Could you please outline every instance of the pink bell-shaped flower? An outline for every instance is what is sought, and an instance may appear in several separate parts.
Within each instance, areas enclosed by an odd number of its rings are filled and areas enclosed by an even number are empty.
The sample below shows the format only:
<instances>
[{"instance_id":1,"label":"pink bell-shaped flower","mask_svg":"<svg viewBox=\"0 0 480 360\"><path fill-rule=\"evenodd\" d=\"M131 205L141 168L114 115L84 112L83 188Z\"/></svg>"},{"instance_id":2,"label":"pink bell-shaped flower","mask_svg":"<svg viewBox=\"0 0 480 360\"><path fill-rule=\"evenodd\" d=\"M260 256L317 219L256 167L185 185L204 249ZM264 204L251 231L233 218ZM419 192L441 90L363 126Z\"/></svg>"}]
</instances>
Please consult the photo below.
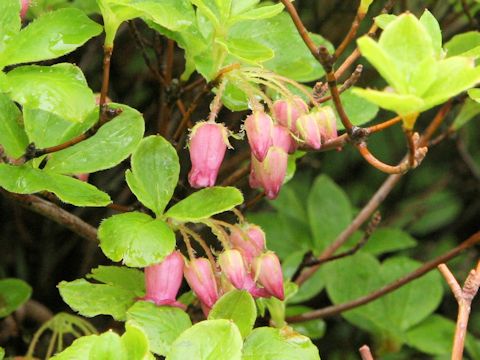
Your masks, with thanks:
<instances>
[{"instance_id":1,"label":"pink bell-shaped flower","mask_svg":"<svg viewBox=\"0 0 480 360\"><path fill-rule=\"evenodd\" d=\"M269 150L265 159L263 162L259 162L256 158L252 156L252 171L255 183L261 184L268 199L274 199L277 197L285 178L288 162L288 154L281 148L273 145Z\"/></svg>"},{"instance_id":2,"label":"pink bell-shaped flower","mask_svg":"<svg viewBox=\"0 0 480 360\"><path fill-rule=\"evenodd\" d=\"M284 292L283 275L279 259L273 252L269 251L254 259L253 266L255 273L255 277L258 282L263 286L268 293L277 298L283 301L285 297Z\"/></svg>"},{"instance_id":3,"label":"pink bell-shaped flower","mask_svg":"<svg viewBox=\"0 0 480 360\"><path fill-rule=\"evenodd\" d=\"M210 263L206 258L195 258L185 265L184 271L184 275L190 287L194 292L198 298L206 307L211 308L219 298L218 290L214 272Z\"/></svg>"},{"instance_id":4,"label":"pink bell-shaped flower","mask_svg":"<svg viewBox=\"0 0 480 360\"><path fill-rule=\"evenodd\" d=\"M234 287L238 289L245 289L246 282L249 275L246 269L244 261L241 252L235 249L229 249L231 250L226 250L218 256L218 260L217 261L222 271Z\"/></svg>"},{"instance_id":5,"label":"pink bell-shaped flower","mask_svg":"<svg viewBox=\"0 0 480 360\"><path fill-rule=\"evenodd\" d=\"M255 111L246 118L244 125L250 147L253 154L259 161L263 161L267 153L270 146L272 146L272 133L274 124L270 116L262 111Z\"/></svg>"},{"instance_id":6,"label":"pink bell-shaped flower","mask_svg":"<svg viewBox=\"0 0 480 360\"><path fill-rule=\"evenodd\" d=\"M228 131L224 125L212 122L200 122L193 127L190 136L189 149L192 166L188 176L190 185L195 188L209 187L215 184L219 169L225 155L226 149L231 146L228 141Z\"/></svg>"},{"instance_id":7,"label":"pink bell-shaped flower","mask_svg":"<svg viewBox=\"0 0 480 360\"><path fill-rule=\"evenodd\" d=\"M319 119L322 115L317 112L301 116L297 121L297 129L300 139L304 141L306 145L316 150L320 149L322 143L320 123L319 124Z\"/></svg>"},{"instance_id":8,"label":"pink bell-shaped flower","mask_svg":"<svg viewBox=\"0 0 480 360\"><path fill-rule=\"evenodd\" d=\"M272 111L274 119L279 123L284 126L288 128L293 132L297 131L296 130L296 122L299 117L307 113L308 113L308 106L299 96L295 96L289 99L281 99L274 102Z\"/></svg>"},{"instance_id":9,"label":"pink bell-shaped flower","mask_svg":"<svg viewBox=\"0 0 480 360\"><path fill-rule=\"evenodd\" d=\"M146 295L141 300L151 301L158 305L164 305L175 306L184 309L186 306L176 301L176 297L182 282L183 278L184 261L183 257L179 251L175 251L169 255L160 263L146 267L145 270Z\"/></svg>"},{"instance_id":10,"label":"pink bell-shaped flower","mask_svg":"<svg viewBox=\"0 0 480 360\"><path fill-rule=\"evenodd\" d=\"M280 147L290 154L294 153L297 149L297 145L295 141L291 135L289 130L285 127L280 125L274 125L272 137L272 145Z\"/></svg>"},{"instance_id":11,"label":"pink bell-shaped flower","mask_svg":"<svg viewBox=\"0 0 480 360\"><path fill-rule=\"evenodd\" d=\"M335 114L333 110L330 106L324 106L319 109L317 113L318 113L318 121L323 142L333 139L337 137L337 123Z\"/></svg>"},{"instance_id":12,"label":"pink bell-shaped flower","mask_svg":"<svg viewBox=\"0 0 480 360\"><path fill-rule=\"evenodd\" d=\"M20 16L23 20L24 19L28 10L30 4L30 0L20 0L21 6Z\"/></svg>"},{"instance_id":13,"label":"pink bell-shaped flower","mask_svg":"<svg viewBox=\"0 0 480 360\"><path fill-rule=\"evenodd\" d=\"M230 234L230 240L234 248L240 250L247 263L250 264L252 260L263 252L265 248L265 234L262 229L258 226L253 224L247 224L240 227L238 226L233 229Z\"/></svg>"}]
</instances>

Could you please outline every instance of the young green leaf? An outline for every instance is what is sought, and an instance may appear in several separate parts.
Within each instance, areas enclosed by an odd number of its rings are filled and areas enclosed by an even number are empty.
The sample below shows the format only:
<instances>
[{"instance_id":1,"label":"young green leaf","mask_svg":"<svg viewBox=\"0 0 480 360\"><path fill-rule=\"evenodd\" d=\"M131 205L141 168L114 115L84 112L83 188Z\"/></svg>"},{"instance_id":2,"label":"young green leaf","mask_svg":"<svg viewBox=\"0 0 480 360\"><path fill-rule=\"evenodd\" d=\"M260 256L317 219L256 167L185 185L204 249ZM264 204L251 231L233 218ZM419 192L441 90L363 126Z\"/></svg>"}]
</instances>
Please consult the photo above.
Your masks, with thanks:
<instances>
[{"instance_id":1,"label":"young green leaf","mask_svg":"<svg viewBox=\"0 0 480 360\"><path fill-rule=\"evenodd\" d=\"M145 360L153 358L153 357L149 351L149 341L145 333L142 328L135 324L129 321L128 320L125 325L126 331L121 337L121 341L126 351L126 359L128 360L132 359Z\"/></svg>"},{"instance_id":2,"label":"young green leaf","mask_svg":"<svg viewBox=\"0 0 480 360\"><path fill-rule=\"evenodd\" d=\"M281 13L284 7L282 3L277 3L279 4L260 6L243 12L237 15L230 18L229 23L230 26L240 21L265 19L273 17Z\"/></svg>"},{"instance_id":3,"label":"young green leaf","mask_svg":"<svg viewBox=\"0 0 480 360\"><path fill-rule=\"evenodd\" d=\"M141 270L118 266L99 266L99 267L91 270L91 273L86 275L86 278L93 279L97 281L133 292L136 296L140 297L145 294L145 289L144 274Z\"/></svg>"},{"instance_id":4,"label":"young green leaf","mask_svg":"<svg viewBox=\"0 0 480 360\"><path fill-rule=\"evenodd\" d=\"M68 63L64 63L51 66L43 66L33 65L18 67L6 74L7 91L12 99L25 107L32 109L39 109L53 113L67 120L74 122L83 122L95 107L95 101L92 90L88 86L83 74L78 67Z\"/></svg>"},{"instance_id":5,"label":"young green leaf","mask_svg":"<svg viewBox=\"0 0 480 360\"><path fill-rule=\"evenodd\" d=\"M143 139L138 147L132 155L131 162L132 169L126 171L126 180L131 190L142 203L153 211L158 215L162 214L172 195L177 184L179 175L180 167L177 153L170 143L160 136L151 136Z\"/></svg>"},{"instance_id":6,"label":"young green leaf","mask_svg":"<svg viewBox=\"0 0 480 360\"><path fill-rule=\"evenodd\" d=\"M308 216L315 246L315 251L319 252L334 240L348 225L352 218L352 210L349 200L344 191L325 175L320 175L315 181L311 189L307 202Z\"/></svg>"},{"instance_id":7,"label":"young green leaf","mask_svg":"<svg viewBox=\"0 0 480 360\"><path fill-rule=\"evenodd\" d=\"M257 316L255 302L251 295L247 291L232 290L221 297L215 304L209 314L208 318L209 320L222 319L232 320L238 327L243 338L245 338L252 330Z\"/></svg>"},{"instance_id":8,"label":"young green leaf","mask_svg":"<svg viewBox=\"0 0 480 360\"><path fill-rule=\"evenodd\" d=\"M243 196L239 190L233 187L211 187L197 191L179 202L168 210L164 215L179 222L200 222L216 214L224 212L232 209L243 202Z\"/></svg>"},{"instance_id":9,"label":"young green leaf","mask_svg":"<svg viewBox=\"0 0 480 360\"><path fill-rule=\"evenodd\" d=\"M96 335L90 335L88 336L84 336L76 339L71 345L61 352L52 357L51 360L90 360L90 351L100 336Z\"/></svg>"},{"instance_id":10,"label":"young green leaf","mask_svg":"<svg viewBox=\"0 0 480 360\"><path fill-rule=\"evenodd\" d=\"M62 281L58 286L59 291L62 298L72 309L84 316L89 317L100 315L110 315L115 319L121 321L126 320L126 312L134 303L137 298L137 292L119 286L107 284L94 284L82 279L78 279L71 282Z\"/></svg>"},{"instance_id":11,"label":"young green leaf","mask_svg":"<svg viewBox=\"0 0 480 360\"><path fill-rule=\"evenodd\" d=\"M121 341L119 335L110 330L99 336L93 345L90 350L89 359L94 360L128 360L126 354L126 349L124 345Z\"/></svg>"},{"instance_id":12,"label":"young green leaf","mask_svg":"<svg viewBox=\"0 0 480 360\"><path fill-rule=\"evenodd\" d=\"M102 27L87 17L85 13L80 10L73 8L68 8L47 13L35 20L17 34L11 38L3 52L0 52L0 67L21 63L41 61L56 58L71 52L82 45L91 38L98 35L102 32Z\"/></svg>"},{"instance_id":13,"label":"young green leaf","mask_svg":"<svg viewBox=\"0 0 480 360\"><path fill-rule=\"evenodd\" d=\"M136 110L125 105L115 104L111 104L112 108L121 109L122 113L101 127L95 135L75 145L52 154L45 168L50 171L57 173L68 174L89 173L113 167L128 157L137 146L141 140L144 132L144 121L142 115Z\"/></svg>"},{"instance_id":14,"label":"young green leaf","mask_svg":"<svg viewBox=\"0 0 480 360\"><path fill-rule=\"evenodd\" d=\"M422 15L419 20L424 27L427 31L431 38L434 51L436 58L440 60L442 53L442 36L440 26L436 19L428 9L426 9Z\"/></svg>"},{"instance_id":15,"label":"young green leaf","mask_svg":"<svg viewBox=\"0 0 480 360\"><path fill-rule=\"evenodd\" d=\"M480 32L476 31L471 31L459 34L452 37L444 46L446 53L448 57L457 56L473 56L477 57L480 56Z\"/></svg>"},{"instance_id":16,"label":"young green leaf","mask_svg":"<svg viewBox=\"0 0 480 360\"><path fill-rule=\"evenodd\" d=\"M455 131L459 129L471 120L477 116L480 112L480 89L471 89L467 92L470 98L465 101L459 112L455 118L451 126Z\"/></svg>"},{"instance_id":17,"label":"young green leaf","mask_svg":"<svg viewBox=\"0 0 480 360\"><path fill-rule=\"evenodd\" d=\"M269 60L274 57L274 53L270 48L265 46L260 43L253 40L241 39L230 38L225 42L218 40L215 41L225 47L226 51L231 55L242 61L249 63L261 63Z\"/></svg>"},{"instance_id":18,"label":"young green leaf","mask_svg":"<svg viewBox=\"0 0 480 360\"><path fill-rule=\"evenodd\" d=\"M42 148L49 147L61 144L83 133L93 126L98 120L98 108L95 108L86 118L83 122L79 123L66 120L59 116L47 111L36 109L31 109L25 106L23 109L23 120L25 128L25 132L27 133L29 142L33 142L37 148Z\"/></svg>"},{"instance_id":19,"label":"young green leaf","mask_svg":"<svg viewBox=\"0 0 480 360\"><path fill-rule=\"evenodd\" d=\"M21 194L30 194L42 191L49 191L54 193L62 201L78 206L105 206L111 202L110 197L91 184L70 177L52 173L48 171L32 168L27 165L16 166L5 164L0 164L0 186L8 191Z\"/></svg>"},{"instance_id":20,"label":"young green leaf","mask_svg":"<svg viewBox=\"0 0 480 360\"><path fill-rule=\"evenodd\" d=\"M28 143L28 139L21 125L21 114L17 106L4 94L0 92L0 109L3 109L0 113L0 143L7 155L17 159L24 154Z\"/></svg>"},{"instance_id":21,"label":"young green leaf","mask_svg":"<svg viewBox=\"0 0 480 360\"><path fill-rule=\"evenodd\" d=\"M167 355L170 350L172 344L180 334L192 326L191 320L187 314L179 308L167 306L157 306L151 302L141 301L137 301L127 312L127 318L129 323L135 324L143 329L147 336L150 344L150 349L155 353L163 356Z\"/></svg>"},{"instance_id":22,"label":"young green leaf","mask_svg":"<svg viewBox=\"0 0 480 360\"><path fill-rule=\"evenodd\" d=\"M293 360L320 360L318 349L311 341L308 337L298 334L289 327L285 327L281 329L266 327L255 328L245 341L242 360L255 360L259 359L268 360L286 359Z\"/></svg>"},{"instance_id":23,"label":"young green leaf","mask_svg":"<svg viewBox=\"0 0 480 360\"><path fill-rule=\"evenodd\" d=\"M137 212L131 212L122 214L115 215L103 221L100 226L98 232L98 236L100 240L100 246L107 257L114 261L118 261L122 260L127 266L134 267L144 267L161 261L174 250L175 244L175 237L174 232L170 229L166 223L161 220L152 218L145 214Z\"/></svg>"},{"instance_id":24,"label":"young green leaf","mask_svg":"<svg viewBox=\"0 0 480 360\"><path fill-rule=\"evenodd\" d=\"M166 358L168 360L183 360L187 359L204 360L238 360L242 359L242 338L240 332L237 327L233 322L226 320L221 319L217 320L208 320L199 322L182 333L174 342L171 349Z\"/></svg>"},{"instance_id":25,"label":"young green leaf","mask_svg":"<svg viewBox=\"0 0 480 360\"><path fill-rule=\"evenodd\" d=\"M11 39L20 31L21 27L20 11L21 7L20 1L2 1L0 4L0 34L3 34L0 38L0 54L4 52L6 46Z\"/></svg>"},{"instance_id":26,"label":"young green leaf","mask_svg":"<svg viewBox=\"0 0 480 360\"><path fill-rule=\"evenodd\" d=\"M6 317L26 302L30 298L32 291L31 287L24 281L19 279L10 278L0 280L0 318Z\"/></svg>"}]
</instances>

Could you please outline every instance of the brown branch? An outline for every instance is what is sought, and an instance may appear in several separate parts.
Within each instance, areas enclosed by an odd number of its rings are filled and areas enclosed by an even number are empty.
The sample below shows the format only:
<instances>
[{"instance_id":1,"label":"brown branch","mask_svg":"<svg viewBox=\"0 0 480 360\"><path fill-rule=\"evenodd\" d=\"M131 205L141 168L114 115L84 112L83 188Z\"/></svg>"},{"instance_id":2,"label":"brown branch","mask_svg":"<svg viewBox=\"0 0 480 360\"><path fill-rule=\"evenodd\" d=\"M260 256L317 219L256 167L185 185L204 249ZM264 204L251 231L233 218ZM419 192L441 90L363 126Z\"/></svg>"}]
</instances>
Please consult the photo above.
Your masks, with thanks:
<instances>
[{"instance_id":1,"label":"brown branch","mask_svg":"<svg viewBox=\"0 0 480 360\"><path fill-rule=\"evenodd\" d=\"M340 86L339 90L339 94L340 94L347 90L354 85L359 79L363 70L363 66L358 64L354 71L346 81ZM325 102L331 99L332 97L331 95L325 96L320 95L320 96L316 95L317 83L314 88L314 91L312 95L318 105ZM323 94L323 88L319 93L319 94Z\"/></svg>"},{"instance_id":2,"label":"brown branch","mask_svg":"<svg viewBox=\"0 0 480 360\"><path fill-rule=\"evenodd\" d=\"M364 18L366 14L360 12L360 6L359 8L350 28L350 29L345 37L341 43L337 48L334 54L334 58L337 59L341 56L346 49L350 42L354 39L356 35L361 22Z\"/></svg>"},{"instance_id":3,"label":"brown branch","mask_svg":"<svg viewBox=\"0 0 480 360\"><path fill-rule=\"evenodd\" d=\"M370 349L368 345L363 345L359 350L362 360L374 360L373 356L371 353Z\"/></svg>"},{"instance_id":4,"label":"brown branch","mask_svg":"<svg viewBox=\"0 0 480 360\"><path fill-rule=\"evenodd\" d=\"M440 264L448 261L457 256L465 250L475 245L480 242L480 230L471 236L466 240L454 248L434 259L424 264L414 271L371 293L351 301L335 305L329 306L325 308L290 317L285 320L292 323L327 317L339 314L339 313L359 307L377 299L397 289L422 276L435 268Z\"/></svg>"},{"instance_id":5,"label":"brown branch","mask_svg":"<svg viewBox=\"0 0 480 360\"><path fill-rule=\"evenodd\" d=\"M76 216L54 204L34 195L23 195L11 193L3 189L0 189L0 193L6 197L16 201L23 207L33 211L42 215L67 228L81 237L87 240L97 242L97 229Z\"/></svg>"},{"instance_id":6,"label":"brown branch","mask_svg":"<svg viewBox=\"0 0 480 360\"><path fill-rule=\"evenodd\" d=\"M333 255L348 239L373 213L384 200L400 180L402 175L399 174L389 176L355 218L350 224L335 240L332 244L325 249L318 259L327 258ZM418 147L423 147L427 144L436 130L441 124L451 108L451 101L442 106L419 140ZM300 286L309 278L319 269L319 266L314 266L303 271L295 282Z\"/></svg>"},{"instance_id":7,"label":"brown branch","mask_svg":"<svg viewBox=\"0 0 480 360\"><path fill-rule=\"evenodd\" d=\"M100 109L99 114L99 126L101 126L108 120L107 113L107 107L106 102L108 93L109 85L110 70L111 58L113 51L113 47L109 46L104 46L103 69L102 83L99 104Z\"/></svg>"},{"instance_id":8,"label":"brown branch","mask_svg":"<svg viewBox=\"0 0 480 360\"><path fill-rule=\"evenodd\" d=\"M234 184L235 184L242 178L249 173L250 169L250 165L248 164L246 165L238 168L229 176L221 182L221 186L228 186Z\"/></svg>"},{"instance_id":9,"label":"brown branch","mask_svg":"<svg viewBox=\"0 0 480 360\"><path fill-rule=\"evenodd\" d=\"M462 288L446 265L442 263L437 266L439 270L445 279L456 299L459 307L458 312L452 352L452 360L461 360L463 357L464 346L467 333L467 327L471 308L471 304L473 299L477 293L480 286L480 260L477 264L476 269L471 270Z\"/></svg>"}]
</instances>

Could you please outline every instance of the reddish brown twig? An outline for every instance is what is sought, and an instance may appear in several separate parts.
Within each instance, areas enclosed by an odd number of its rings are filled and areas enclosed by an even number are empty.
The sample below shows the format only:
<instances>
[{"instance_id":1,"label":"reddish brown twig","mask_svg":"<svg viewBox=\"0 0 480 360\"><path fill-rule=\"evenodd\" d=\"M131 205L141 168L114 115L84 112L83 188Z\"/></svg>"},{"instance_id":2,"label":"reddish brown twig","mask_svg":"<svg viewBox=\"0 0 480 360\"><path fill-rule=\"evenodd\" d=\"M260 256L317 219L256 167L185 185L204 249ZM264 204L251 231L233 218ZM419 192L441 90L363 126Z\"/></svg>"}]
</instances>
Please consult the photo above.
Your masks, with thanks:
<instances>
[{"instance_id":1,"label":"reddish brown twig","mask_svg":"<svg viewBox=\"0 0 480 360\"><path fill-rule=\"evenodd\" d=\"M329 306L323 309L315 310L299 315L290 317L285 320L292 323L297 322L301 322L314 319L323 318L335 315L351 309L359 307L377 299L424 275L435 268L440 264L448 261L457 256L465 250L479 243L480 241L480 231L478 231L456 247L436 258L424 264L414 271L399 279L369 294L348 302L336 305Z\"/></svg>"},{"instance_id":2,"label":"reddish brown twig","mask_svg":"<svg viewBox=\"0 0 480 360\"><path fill-rule=\"evenodd\" d=\"M107 107L106 103L109 87L110 66L111 62L111 58L113 51L113 47L109 46L104 46L103 69L102 83L99 104L100 109L99 114L99 126L101 126L108 120L107 113Z\"/></svg>"},{"instance_id":3,"label":"reddish brown twig","mask_svg":"<svg viewBox=\"0 0 480 360\"><path fill-rule=\"evenodd\" d=\"M471 270L462 288L457 281L454 276L445 264L438 265L439 270L445 279L456 299L459 307L453 344L451 360L461 360L463 357L463 353L465 341L467 334L467 327L471 308L471 304L473 299L477 293L480 286L480 260L477 264L476 269Z\"/></svg>"},{"instance_id":4,"label":"reddish brown twig","mask_svg":"<svg viewBox=\"0 0 480 360\"><path fill-rule=\"evenodd\" d=\"M361 12L360 11L360 6L353 21L353 22L347 34L341 43L337 48L334 54L335 59L338 59L343 53L346 49L347 47L355 37L356 35L361 22L364 18L366 14Z\"/></svg>"}]
</instances>

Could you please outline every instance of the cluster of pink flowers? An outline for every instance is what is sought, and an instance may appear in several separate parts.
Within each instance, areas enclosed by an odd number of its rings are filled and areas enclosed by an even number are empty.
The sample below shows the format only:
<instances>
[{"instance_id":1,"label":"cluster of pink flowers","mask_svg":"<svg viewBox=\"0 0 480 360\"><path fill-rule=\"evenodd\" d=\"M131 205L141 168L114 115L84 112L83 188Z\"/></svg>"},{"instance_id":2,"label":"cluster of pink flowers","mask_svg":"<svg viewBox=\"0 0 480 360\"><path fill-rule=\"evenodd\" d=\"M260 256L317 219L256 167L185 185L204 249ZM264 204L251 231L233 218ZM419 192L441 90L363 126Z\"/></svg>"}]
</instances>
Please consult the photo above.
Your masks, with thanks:
<instances>
[{"instance_id":1,"label":"cluster of pink flowers","mask_svg":"<svg viewBox=\"0 0 480 360\"><path fill-rule=\"evenodd\" d=\"M267 197L272 200L277 197L286 175L288 162L288 155L294 152L300 144L317 150L321 148L322 143L337 136L335 115L330 107L316 108L310 112L306 103L299 96L288 99L277 100L273 105L272 117L262 111L254 111L245 121L245 128L250 146L252 151L250 176L249 180L251 188L263 188Z\"/></svg>"},{"instance_id":2,"label":"cluster of pink flowers","mask_svg":"<svg viewBox=\"0 0 480 360\"><path fill-rule=\"evenodd\" d=\"M288 160L288 154L295 152L298 146L303 146L318 150L324 142L337 137L336 119L332 109L327 106L314 109L310 112L306 103L299 97L293 97L289 99L278 100L273 104L272 117L262 110L256 110L246 118L244 126L252 153L249 183L252 188L263 188L267 197L273 199L277 197L286 175ZM197 188L213 186L215 184L219 169L225 155L226 150L230 145L228 140L229 130L222 124L209 121L197 123L191 131L189 147L192 166L189 176L189 182L192 187Z\"/></svg>"},{"instance_id":3,"label":"cluster of pink flowers","mask_svg":"<svg viewBox=\"0 0 480 360\"><path fill-rule=\"evenodd\" d=\"M185 261L180 251L175 251L164 259L161 263L149 266L145 269L146 293L142 300L151 301L158 305L174 306L185 309L184 305L178 302L176 298L184 276L187 282L200 301L203 310L206 315L222 294L234 288L248 291L255 297L273 297L284 300L284 290L282 270L278 257L272 252L265 249L265 235L261 228L252 224L236 225L230 234L230 248L219 254L214 268L207 258L195 258Z\"/></svg>"}]
</instances>

